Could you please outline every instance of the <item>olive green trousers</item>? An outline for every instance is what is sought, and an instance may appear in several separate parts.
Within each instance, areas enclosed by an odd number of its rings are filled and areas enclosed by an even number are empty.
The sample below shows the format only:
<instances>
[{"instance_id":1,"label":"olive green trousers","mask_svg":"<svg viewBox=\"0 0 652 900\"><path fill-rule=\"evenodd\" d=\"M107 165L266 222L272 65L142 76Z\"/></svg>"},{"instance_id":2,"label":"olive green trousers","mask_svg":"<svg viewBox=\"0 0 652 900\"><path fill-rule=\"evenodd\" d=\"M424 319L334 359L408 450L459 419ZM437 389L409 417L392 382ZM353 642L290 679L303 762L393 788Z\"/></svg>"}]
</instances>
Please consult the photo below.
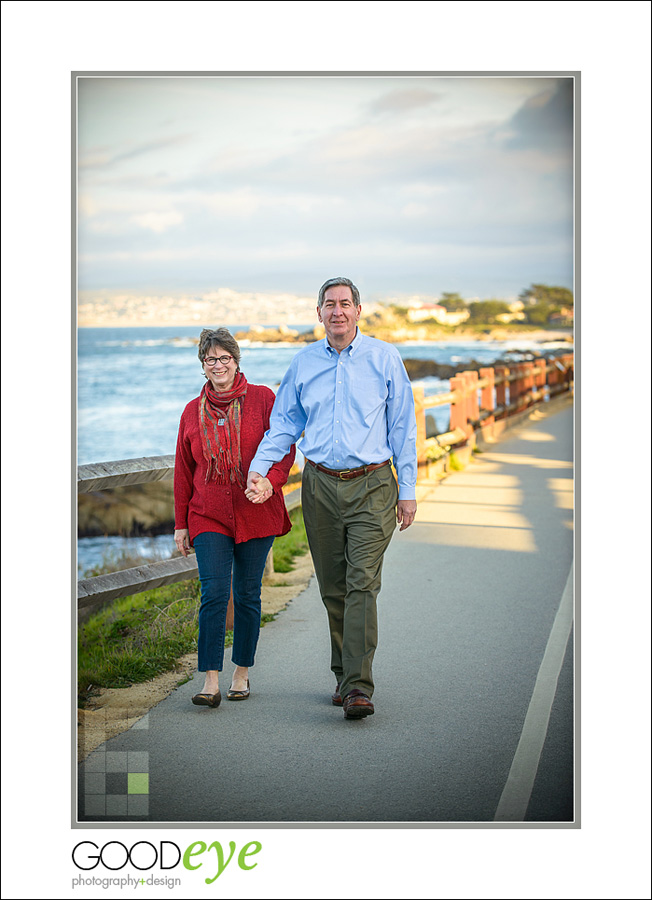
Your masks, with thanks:
<instances>
[{"instance_id":1,"label":"olive green trousers","mask_svg":"<svg viewBox=\"0 0 652 900\"><path fill-rule=\"evenodd\" d=\"M391 467L387 466L350 480L342 480L321 472L306 463L302 479L302 506L307 535L322 599L327 611L331 640L331 666L343 698L355 687L371 697L374 689L372 665L377 643L377 622L376 599L380 589L383 558L396 526L396 509L398 490Z\"/></svg>"}]
</instances>

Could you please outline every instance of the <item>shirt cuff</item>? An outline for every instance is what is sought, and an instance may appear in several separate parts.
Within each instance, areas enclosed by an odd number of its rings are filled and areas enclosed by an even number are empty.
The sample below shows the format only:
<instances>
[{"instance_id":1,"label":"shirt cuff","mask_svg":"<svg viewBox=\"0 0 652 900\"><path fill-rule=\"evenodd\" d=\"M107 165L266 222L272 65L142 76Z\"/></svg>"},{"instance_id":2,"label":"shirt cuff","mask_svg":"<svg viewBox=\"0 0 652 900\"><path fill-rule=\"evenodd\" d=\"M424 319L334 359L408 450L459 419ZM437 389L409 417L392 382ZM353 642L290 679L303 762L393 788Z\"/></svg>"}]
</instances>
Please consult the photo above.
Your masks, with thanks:
<instances>
[{"instance_id":1,"label":"shirt cuff","mask_svg":"<svg viewBox=\"0 0 652 900\"><path fill-rule=\"evenodd\" d=\"M416 490L415 486L411 485L401 485L399 482L399 500L416 500Z\"/></svg>"},{"instance_id":2,"label":"shirt cuff","mask_svg":"<svg viewBox=\"0 0 652 900\"><path fill-rule=\"evenodd\" d=\"M271 467L272 463L268 463L261 459L255 457L252 461L249 468L249 472L253 471L258 473L262 476L267 476L268 472Z\"/></svg>"}]
</instances>

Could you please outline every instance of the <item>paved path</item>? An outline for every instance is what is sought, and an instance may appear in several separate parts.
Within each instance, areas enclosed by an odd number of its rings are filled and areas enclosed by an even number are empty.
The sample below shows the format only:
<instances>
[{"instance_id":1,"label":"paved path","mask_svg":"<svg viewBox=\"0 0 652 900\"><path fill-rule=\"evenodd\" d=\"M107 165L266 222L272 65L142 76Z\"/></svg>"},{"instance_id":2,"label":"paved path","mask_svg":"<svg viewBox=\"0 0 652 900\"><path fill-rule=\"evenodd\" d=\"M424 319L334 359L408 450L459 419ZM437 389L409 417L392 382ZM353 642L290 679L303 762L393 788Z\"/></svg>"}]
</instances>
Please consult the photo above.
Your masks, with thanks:
<instances>
[{"instance_id":1,"label":"paved path","mask_svg":"<svg viewBox=\"0 0 652 900\"><path fill-rule=\"evenodd\" d=\"M262 823L285 822L481 822L504 821L569 822L573 820L572 524L573 483L572 408L564 404L555 411L538 412L446 482L420 484L418 520L403 534L396 533L386 557L379 606L380 642L374 665L376 715L351 722L329 700L334 683L329 670L327 622L314 578L307 589L262 631L249 700L210 710L191 705L200 676L175 691L128 732L105 743L80 766L80 821ZM223 688L229 685L230 663L223 674Z\"/></svg>"}]
</instances>

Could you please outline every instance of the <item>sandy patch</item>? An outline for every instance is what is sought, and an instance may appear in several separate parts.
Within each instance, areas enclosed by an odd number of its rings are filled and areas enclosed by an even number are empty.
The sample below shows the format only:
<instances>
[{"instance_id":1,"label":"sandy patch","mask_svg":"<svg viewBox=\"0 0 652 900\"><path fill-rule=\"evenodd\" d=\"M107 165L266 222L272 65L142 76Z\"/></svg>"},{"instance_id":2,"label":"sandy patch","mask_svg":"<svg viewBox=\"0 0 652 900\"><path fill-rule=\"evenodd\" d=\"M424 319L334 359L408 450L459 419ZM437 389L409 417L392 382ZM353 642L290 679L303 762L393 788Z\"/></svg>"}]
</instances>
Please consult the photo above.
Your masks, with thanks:
<instances>
[{"instance_id":1,"label":"sandy patch","mask_svg":"<svg viewBox=\"0 0 652 900\"><path fill-rule=\"evenodd\" d=\"M87 709L78 709L78 758L80 762L105 741L131 728L153 707L162 701L181 684L186 682L197 670L197 652L179 658L176 670L161 675L149 681L121 689L100 689L98 694L89 699ZM263 614L278 614L307 587L314 570L310 554L295 558L295 567L290 573L275 573L263 584L261 597Z\"/></svg>"}]
</instances>

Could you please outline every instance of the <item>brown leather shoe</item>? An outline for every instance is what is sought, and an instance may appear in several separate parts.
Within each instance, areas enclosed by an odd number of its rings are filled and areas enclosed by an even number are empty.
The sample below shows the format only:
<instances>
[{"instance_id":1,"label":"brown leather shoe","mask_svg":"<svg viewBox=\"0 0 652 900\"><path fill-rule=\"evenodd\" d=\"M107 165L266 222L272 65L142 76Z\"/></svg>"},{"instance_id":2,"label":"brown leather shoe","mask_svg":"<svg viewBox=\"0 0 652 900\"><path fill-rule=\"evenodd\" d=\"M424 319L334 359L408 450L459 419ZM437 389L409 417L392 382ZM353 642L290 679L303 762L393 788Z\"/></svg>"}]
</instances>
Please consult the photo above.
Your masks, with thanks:
<instances>
[{"instance_id":1,"label":"brown leather shoe","mask_svg":"<svg viewBox=\"0 0 652 900\"><path fill-rule=\"evenodd\" d=\"M366 694L357 689L353 689L346 696L343 701L344 717L354 719L365 717L369 715L373 715L375 711L373 704Z\"/></svg>"},{"instance_id":2,"label":"brown leather shoe","mask_svg":"<svg viewBox=\"0 0 652 900\"><path fill-rule=\"evenodd\" d=\"M339 681L336 685L335 692L331 696L332 704L336 706L341 707L343 704L342 698L340 694L340 684Z\"/></svg>"},{"instance_id":3,"label":"brown leather shoe","mask_svg":"<svg viewBox=\"0 0 652 900\"><path fill-rule=\"evenodd\" d=\"M199 706L207 706L213 708L217 708L220 704L222 698L219 690L214 694L198 693L192 697L192 703Z\"/></svg>"}]
</instances>

